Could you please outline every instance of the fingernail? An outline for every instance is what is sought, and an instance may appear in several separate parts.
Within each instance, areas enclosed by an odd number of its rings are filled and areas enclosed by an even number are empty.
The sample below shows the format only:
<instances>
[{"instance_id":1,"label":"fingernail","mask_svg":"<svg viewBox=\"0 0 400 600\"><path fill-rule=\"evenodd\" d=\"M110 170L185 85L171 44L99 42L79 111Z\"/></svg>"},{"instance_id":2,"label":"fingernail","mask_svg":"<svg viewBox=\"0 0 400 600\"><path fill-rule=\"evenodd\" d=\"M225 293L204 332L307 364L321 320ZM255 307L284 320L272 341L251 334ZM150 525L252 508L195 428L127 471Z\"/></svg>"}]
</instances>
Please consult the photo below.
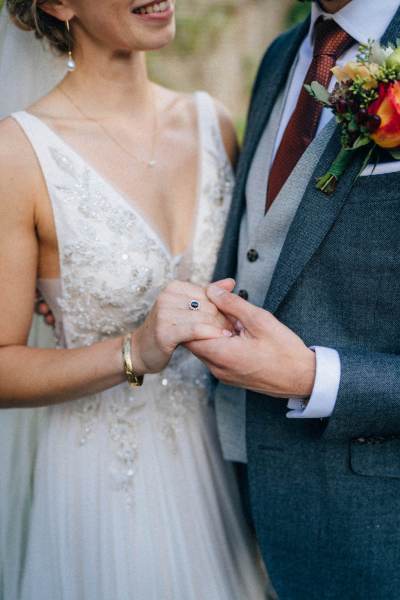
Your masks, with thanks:
<instances>
[{"instance_id":1,"label":"fingernail","mask_svg":"<svg viewBox=\"0 0 400 600\"><path fill-rule=\"evenodd\" d=\"M212 285L208 287L208 295L212 297L219 297L226 293L226 292L224 289L214 285Z\"/></svg>"},{"instance_id":2,"label":"fingernail","mask_svg":"<svg viewBox=\"0 0 400 600\"><path fill-rule=\"evenodd\" d=\"M237 320L235 326L238 331L243 331L244 329L244 327L240 321L241 320Z\"/></svg>"},{"instance_id":3,"label":"fingernail","mask_svg":"<svg viewBox=\"0 0 400 600\"><path fill-rule=\"evenodd\" d=\"M225 329L223 331L223 335L226 337L232 337L233 335L234 334L230 331Z\"/></svg>"}]
</instances>

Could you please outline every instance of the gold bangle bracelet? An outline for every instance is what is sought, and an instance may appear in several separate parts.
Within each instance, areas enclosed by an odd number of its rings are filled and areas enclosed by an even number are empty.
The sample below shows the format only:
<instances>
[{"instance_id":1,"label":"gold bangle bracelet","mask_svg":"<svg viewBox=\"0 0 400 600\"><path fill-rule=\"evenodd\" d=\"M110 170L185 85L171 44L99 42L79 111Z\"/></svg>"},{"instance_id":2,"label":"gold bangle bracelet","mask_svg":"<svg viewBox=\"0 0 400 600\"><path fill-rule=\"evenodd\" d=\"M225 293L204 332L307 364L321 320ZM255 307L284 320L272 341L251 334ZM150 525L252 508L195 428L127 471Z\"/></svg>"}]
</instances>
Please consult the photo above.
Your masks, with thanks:
<instances>
[{"instance_id":1,"label":"gold bangle bracelet","mask_svg":"<svg viewBox=\"0 0 400 600\"><path fill-rule=\"evenodd\" d=\"M144 377L143 375L137 375L134 370L132 362L131 346L132 340L132 334L130 333L123 338L122 351L125 375L126 375L128 382L131 387L139 387L143 385Z\"/></svg>"}]
</instances>

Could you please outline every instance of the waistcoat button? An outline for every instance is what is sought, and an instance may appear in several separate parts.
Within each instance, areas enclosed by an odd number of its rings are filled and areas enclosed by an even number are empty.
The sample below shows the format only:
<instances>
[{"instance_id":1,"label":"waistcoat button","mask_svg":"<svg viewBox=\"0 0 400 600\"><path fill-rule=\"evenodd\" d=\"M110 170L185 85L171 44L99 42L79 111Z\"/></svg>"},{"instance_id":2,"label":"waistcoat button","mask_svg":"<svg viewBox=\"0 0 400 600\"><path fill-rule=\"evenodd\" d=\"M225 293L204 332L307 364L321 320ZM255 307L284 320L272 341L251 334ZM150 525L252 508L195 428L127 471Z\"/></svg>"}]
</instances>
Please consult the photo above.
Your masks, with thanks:
<instances>
[{"instance_id":1,"label":"waistcoat button","mask_svg":"<svg viewBox=\"0 0 400 600\"><path fill-rule=\"evenodd\" d=\"M250 249L247 254L247 258L249 262L255 262L257 261L259 257L259 253L254 249Z\"/></svg>"},{"instance_id":2,"label":"waistcoat button","mask_svg":"<svg viewBox=\"0 0 400 600\"><path fill-rule=\"evenodd\" d=\"M247 300L248 300L249 295L247 291L248 290L240 290L238 293L238 294L242 299Z\"/></svg>"}]
</instances>

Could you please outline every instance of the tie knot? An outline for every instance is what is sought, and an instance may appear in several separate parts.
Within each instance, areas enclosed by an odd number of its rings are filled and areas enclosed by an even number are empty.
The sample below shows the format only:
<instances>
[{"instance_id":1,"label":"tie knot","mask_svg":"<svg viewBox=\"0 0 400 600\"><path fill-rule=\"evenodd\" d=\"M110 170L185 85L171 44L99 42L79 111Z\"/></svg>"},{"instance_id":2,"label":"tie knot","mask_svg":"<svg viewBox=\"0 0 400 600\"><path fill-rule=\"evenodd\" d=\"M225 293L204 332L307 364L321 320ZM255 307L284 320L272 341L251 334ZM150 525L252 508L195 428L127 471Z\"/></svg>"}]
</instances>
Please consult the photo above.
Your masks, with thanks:
<instances>
[{"instance_id":1,"label":"tie knot","mask_svg":"<svg viewBox=\"0 0 400 600\"><path fill-rule=\"evenodd\" d=\"M323 55L327 55L337 59L351 46L355 43L355 40L347 33L332 19L324 19L320 16L315 25L314 58Z\"/></svg>"}]
</instances>

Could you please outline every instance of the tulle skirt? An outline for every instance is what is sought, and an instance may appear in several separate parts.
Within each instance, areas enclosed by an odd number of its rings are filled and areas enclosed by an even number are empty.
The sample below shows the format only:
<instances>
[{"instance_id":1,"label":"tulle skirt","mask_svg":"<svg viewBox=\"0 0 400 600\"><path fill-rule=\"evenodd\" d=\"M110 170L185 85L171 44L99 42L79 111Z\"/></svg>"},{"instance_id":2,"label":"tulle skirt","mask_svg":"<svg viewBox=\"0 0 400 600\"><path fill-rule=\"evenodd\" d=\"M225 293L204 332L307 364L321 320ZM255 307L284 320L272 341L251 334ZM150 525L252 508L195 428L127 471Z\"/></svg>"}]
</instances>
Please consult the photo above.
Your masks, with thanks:
<instances>
[{"instance_id":1,"label":"tulle skirt","mask_svg":"<svg viewBox=\"0 0 400 600\"><path fill-rule=\"evenodd\" d=\"M125 384L91 398L47 409L47 423L42 425L33 474L33 502L26 525L27 539L26 552L22 559L23 568L20 600L260 600L265 597L265 581L253 537L245 524L233 469L222 457L217 434L213 408L208 402L199 400L188 388L187 396L168 390L169 382L156 376L149 376L142 387L133 397Z\"/></svg>"}]
</instances>

